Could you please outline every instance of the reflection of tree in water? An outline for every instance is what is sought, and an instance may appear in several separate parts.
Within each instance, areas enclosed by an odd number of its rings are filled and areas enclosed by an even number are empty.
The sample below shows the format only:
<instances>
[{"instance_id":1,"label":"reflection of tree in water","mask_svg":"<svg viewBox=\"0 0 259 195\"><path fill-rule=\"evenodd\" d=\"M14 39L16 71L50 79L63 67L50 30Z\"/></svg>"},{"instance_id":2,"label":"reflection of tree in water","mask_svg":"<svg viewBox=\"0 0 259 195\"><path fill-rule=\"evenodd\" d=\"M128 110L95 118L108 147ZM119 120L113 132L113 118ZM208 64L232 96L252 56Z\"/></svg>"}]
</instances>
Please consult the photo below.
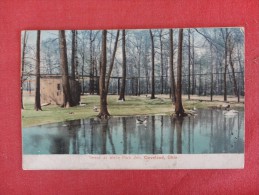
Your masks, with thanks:
<instances>
[{"instance_id":1,"label":"reflection of tree in water","mask_svg":"<svg viewBox=\"0 0 259 195\"><path fill-rule=\"evenodd\" d=\"M242 130L243 129L242 124L242 122L244 118L244 116L242 116L239 112L237 115L237 130L236 134L233 134L232 132L232 138L233 142L232 149L233 150L236 152L242 153L244 150L244 143L243 139L240 135L240 130ZM241 121L240 119L241 117ZM233 129L232 131L234 131Z\"/></svg>"},{"instance_id":2,"label":"reflection of tree in water","mask_svg":"<svg viewBox=\"0 0 259 195\"><path fill-rule=\"evenodd\" d=\"M92 124L94 125L91 128L91 138L90 142L91 148L91 154L102 154L104 149L103 148L103 141L104 133L106 136L106 131L105 126L107 125L107 121L105 120L94 120ZM103 129L105 129L105 132L103 132Z\"/></svg>"},{"instance_id":3,"label":"reflection of tree in water","mask_svg":"<svg viewBox=\"0 0 259 195\"><path fill-rule=\"evenodd\" d=\"M58 130L62 132L65 131L66 131L66 133L65 135L61 134L62 135L58 135L52 136L54 135L49 135L48 139L50 140L49 152L52 154L69 154L69 140L68 135L66 129L66 127L64 127L65 123L58 123L58 127L57 125Z\"/></svg>"},{"instance_id":4,"label":"reflection of tree in water","mask_svg":"<svg viewBox=\"0 0 259 195\"><path fill-rule=\"evenodd\" d=\"M126 120L124 116L122 119L123 136L123 154L127 154L127 133Z\"/></svg>"},{"instance_id":5,"label":"reflection of tree in water","mask_svg":"<svg viewBox=\"0 0 259 195\"><path fill-rule=\"evenodd\" d=\"M224 116L221 111L219 112L212 112L211 110L210 115L211 124L210 137L210 148L211 148L210 152L213 153L238 153L243 152L243 139L238 136L239 132L243 129L240 124L237 120L239 120L239 112L237 116L236 116L228 118L224 117Z\"/></svg>"},{"instance_id":6,"label":"reflection of tree in water","mask_svg":"<svg viewBox=\"0 0 259 195\"><path fill-rule=\"evenodd\" d=\"M213 111L211 108L210 117L210 121L211 125L210 130L211 135L210 138L210 152L212 152L213 148L213 138L212 140L213 136Z\"/></svg>"},{"instance_id":7,"label":"reflection of tree in water","mask_svg":"<svg viewBox=\"0 0 259 195\"><path fill-rule=\"evenodd\" d=\"M101 145L102 147L101 154L107 154L106 141L108 140L106 139L107 137L108 121L107 119L102 119L101 124L101 128L102 138L101 136L102 140L102 145Z\"/></svg>"},{"instance_id":8,"label":"reflection of tree in water","mask_svg":"<svg viewBox=\"0 0 259 195\"><path fill-rule=\"evenodd\" d=\"M90 119L90 128L91 126L90 130L91 128L90 139L90 149L91 147L90 152L92 155L93 153L93 142L94 128L94 124L93 126L94 119Z\"/></svg>"},{"instance_id":9,"label":"reflection of tree in water","mask_svg":"<svg viewBox=\"0 0 259 195\"><path fill-rule=\"evenodd\" d=\"M111 127L108 125L107 129L108 137L110 143L112 148L112 154L116 154L115 146L113 141L112 136Z\"/></svg>"},{"instance_id":10,"label":"reflection of tree in water","mask_svg":"<svg viewBox=\"0 0 259 195\"><path fill-rule=\"evenodd\" d=\"M138 131L138 137L137 135L136 139L137 144L139 144L137 153L142 154L152 154L152 125L150 123L150 119L148 119L148 124L146 125L140 124L140 125L135 123L137 122L134 122ZM135 117L134 120L135 121Z\"/></svg>"},{"instance_id":11,"label":"reflection of tree in water","mask_svg":"<svg viewBox=\"0 0 259 195\"><path fill-rule=\"evenodd\" d=\"M79 153L79 149L78 138L77 134L81 127L81 123L80 120L75 120L73 121L67 121L63 123L60 123L57 128L64 133L61 133L63 134L53 136L49 136L50 141L51 139L51 144L49 150L51 154L77 154Z\"/></svg>"},{"instance_id":12,"label":"reflection of tree in water","mask_svg":"<svg viewBox=\"0 0 259 195\"><path fill-rule=\"evenodd\" d=\"M183 119L184 121L183 117L178 117L180 118L176 118L175 121L176 133L177 139L176 143L177 147L177 154L182 154L182 131Z\"/></svg>"},{"instance_id":13,"label":"reflection of tree in water","mask_svg":"<svg viewBox=\"0 0 259 195\"><path fill-rule=\"evenodd\" d=\"M173 118L175 117L171 118L171 122L170 135L169 145L170 149L169 148L169 153L172 154L174 153L174 138L175 124L175 118Z\"/></svg>"},{"instance_id":14,"label":"reflection of tree in water","mask_svg":"<svg viewBox=\"0 0 259 195\"><path fill-rule=\"evenodd\" d=\"M155 137L156 139L155 135L156 137L155 130L155 116L152 116L151 119L151 125L152 139L152 148L151 146L152 150L152 154L155 154L156 152L156 144L155 139L156 141Z\"/></svg>"},{"instance_id":15,"label":"reflection of tree in water","mask_svg":"<svg viewBox=\"0 0 259 195\"><path fill-rule=\"evenodd\" d=\"M164 118L163 114L160 118L161 124L160 131L161 129L161 135L160 144L160 148L158 152L158 153L163 154L163 131L164 127L163 129L164 125Z\"/></svg>"},{"instance_id":16,"label":"reflection of tree in water","mask_svg":"<svg viewBox=\"0 0 259 195\"><path fill-rule=\"evenodd\" d=\"M191 153L191 137L190 139L191 135L190 122L190 117L188 117L188 145L187 149L189 154Z\"/></svg>"},{"instance_id":17,"label":"reflection of tree in water","mask_svg":"<svg viewBox=\"0 0 259 195\"><path fill-rule=\"evenodd\" d=\"M75 154L79 154L79 148L78 131L80 130L81 126L81 120L75 120L67 122L66 121L68 128L70 143L70 149L69 153Z\"/></svg>"},{"instance_id":18,"label":"reflection of tree in water","mask_svg":"<svg viewBox=\"0 0 259 195\"><path fill-rule=\"evenodd\" d=\"M115 148L114 141L113 143L112 133L110 128L108 119L90 119L89 124L88 133L86 133L85 142L85 146L87 146L86 154L107 154L109 153L108 144L109 142L111 146L111 153L115 154L116 153Z\"/></svg>"},{"instance_id":19,"label":"reflection of tree in water","mask_svg":"<svg viewBox=\"0 0 259 195\"><path fill-rule=\"evenodd\" d=\"M69 154L69 139L68 139L65 137L53 137L53 139L50 146L50 153L53 154Z\"/></svg>"}]
</instances>

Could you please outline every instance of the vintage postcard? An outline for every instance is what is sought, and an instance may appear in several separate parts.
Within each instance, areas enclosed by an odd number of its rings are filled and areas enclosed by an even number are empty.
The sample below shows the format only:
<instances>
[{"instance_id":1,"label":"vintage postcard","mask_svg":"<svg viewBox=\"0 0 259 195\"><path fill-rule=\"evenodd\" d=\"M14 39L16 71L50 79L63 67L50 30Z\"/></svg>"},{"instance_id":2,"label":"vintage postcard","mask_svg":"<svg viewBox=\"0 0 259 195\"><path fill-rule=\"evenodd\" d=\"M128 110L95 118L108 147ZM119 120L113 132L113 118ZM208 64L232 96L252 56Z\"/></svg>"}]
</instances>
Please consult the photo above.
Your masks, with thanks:
<instances>
[{"instance_id":1,"label":"vintage postcard","mask_svg":"<svg viewBox=\"0 0 259 195\"><path fill-rule=\"evenodd\" d=\"M21 32L21 90L23 169L28 170L80 170L151 169L235 169L244 167L244 148L245 143L244 112L245 91L244 78L244 28L233 28L207 28L112 30L25 30Z\"/></svg>"}]
</instances>

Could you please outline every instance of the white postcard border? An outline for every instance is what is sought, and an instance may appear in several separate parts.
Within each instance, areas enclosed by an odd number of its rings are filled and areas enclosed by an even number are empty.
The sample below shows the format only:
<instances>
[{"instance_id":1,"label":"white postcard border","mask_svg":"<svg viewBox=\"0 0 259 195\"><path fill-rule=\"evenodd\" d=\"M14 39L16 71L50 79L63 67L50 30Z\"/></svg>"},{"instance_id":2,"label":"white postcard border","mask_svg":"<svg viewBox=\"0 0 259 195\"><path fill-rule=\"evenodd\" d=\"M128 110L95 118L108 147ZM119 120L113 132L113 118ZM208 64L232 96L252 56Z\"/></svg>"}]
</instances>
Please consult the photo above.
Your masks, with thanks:
<instances>
[{"instance_id":1,"label":"white postcard border","mask_svg":"<svg viewBox=\"0 0 259 195\"><path fill-rule=\"evenodd\" d=\"M26 170L138 170L171 169L240 169L244 168L244 153L240 154L160 154L154 155L150 154L144 155L131 155L133 154L127 155L81 155L23 155L23 169Z\"/></svg>"}]
</instances>

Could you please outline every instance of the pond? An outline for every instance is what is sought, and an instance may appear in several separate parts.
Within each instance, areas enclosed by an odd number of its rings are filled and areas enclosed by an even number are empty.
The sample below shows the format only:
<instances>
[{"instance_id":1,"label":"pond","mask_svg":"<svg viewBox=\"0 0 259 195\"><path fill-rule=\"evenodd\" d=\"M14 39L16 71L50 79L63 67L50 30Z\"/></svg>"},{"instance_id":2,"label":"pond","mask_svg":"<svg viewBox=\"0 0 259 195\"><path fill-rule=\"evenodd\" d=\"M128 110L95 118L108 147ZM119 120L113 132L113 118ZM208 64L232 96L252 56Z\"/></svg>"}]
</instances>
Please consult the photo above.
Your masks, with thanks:
<instances>
[{"instance_id":1,"label":"pond","mask_svg":"<svg viewBox=\"0 0 259 195\"><path fill-rule=\"evenodd\" d=\"M156 115L147 117L147 123L137 124L135 116L129 117L113 117L106 121L98 119L83 119L51 124L35 126L36 127L23 128L23 154L187 154L240 153L244 153L244 112L240 111L231 117L226 117L222 110L205 109L201 110L197 110L197 116L186 117L182 120L176 119L166 115ZM143 115L141 118L144 119Z\"/></svg>"}]
</instances>

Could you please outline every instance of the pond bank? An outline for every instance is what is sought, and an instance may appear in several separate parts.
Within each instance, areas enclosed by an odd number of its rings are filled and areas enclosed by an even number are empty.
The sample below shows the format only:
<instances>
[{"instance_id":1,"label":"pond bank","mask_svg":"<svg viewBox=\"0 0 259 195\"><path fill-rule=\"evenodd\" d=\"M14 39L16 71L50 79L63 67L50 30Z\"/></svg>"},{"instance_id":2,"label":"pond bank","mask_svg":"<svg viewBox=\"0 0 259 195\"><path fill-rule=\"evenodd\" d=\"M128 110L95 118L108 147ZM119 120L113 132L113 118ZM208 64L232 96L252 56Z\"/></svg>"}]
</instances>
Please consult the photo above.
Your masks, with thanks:
<instances>
[{"instance_id":1,"label":"pond bank","mask_svg":"<svg viewBox=\"0 0 259 195\"><path fill-rule=\"evenodd\" d=\"M95 116L99 113L94 110L94 106L99 107L99 96L95 95L85 95L80 98L83 105L69 108L61 108L56 105L50 105L42 107L43 111L34 111L34 105L33 103L35 97L31 96L24 97L24 106L25 108L22 112L22 127L27 127L57 122L67 121L71 120L97 117ZM118 101L118 95L108 95L108 110L112 116L126 116L141 115L164 114L172 114L174 110L174 106L172 105L171 101L167 95L156 95L157 99L151 99L145 96L126 96L126 101L124 102ZM191 96L191 100L187 100L187 96L183 96L183 100L184 108L188 110L194 108L210 108L225 104L223 101L219 101L224 98L221 96L215 96L215 101L212 102L208 101L210 97L200 96ZM230 97L228 103L232 108L244 110L244 101L241 97L241 103L237 103L234 98Z\"/></svg>"}]
</instances>

